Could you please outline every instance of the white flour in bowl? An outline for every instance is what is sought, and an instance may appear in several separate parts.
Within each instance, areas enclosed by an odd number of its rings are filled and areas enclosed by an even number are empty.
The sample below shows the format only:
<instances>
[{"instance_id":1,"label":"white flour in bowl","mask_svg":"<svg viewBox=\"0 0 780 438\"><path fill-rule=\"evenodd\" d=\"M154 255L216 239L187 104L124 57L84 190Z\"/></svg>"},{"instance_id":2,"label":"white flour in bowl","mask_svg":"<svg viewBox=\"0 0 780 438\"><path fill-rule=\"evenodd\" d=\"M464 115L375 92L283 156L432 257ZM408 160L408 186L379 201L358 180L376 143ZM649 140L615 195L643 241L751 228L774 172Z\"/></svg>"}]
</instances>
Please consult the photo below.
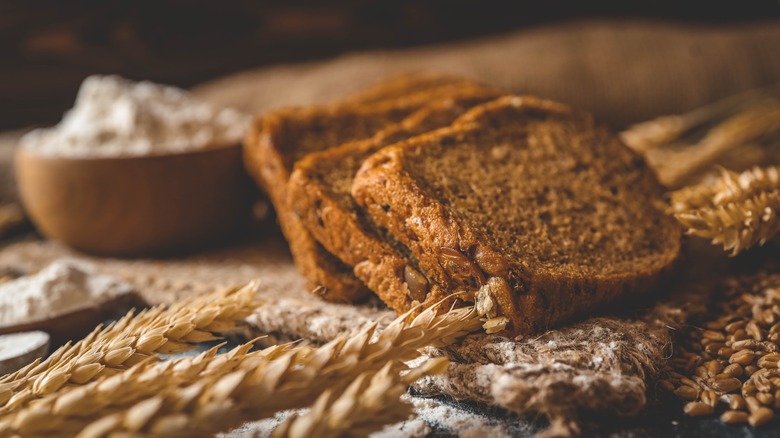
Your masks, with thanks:
<instances>
[{"instance_id":1,"label":"white flour in bowl","mask_svg":"<svg viewBox=\"0 0 780 438\"><path fill-rule=\"evenodd\" d=\"M224 146L240 143L250 118L234 109L217 109L199 100L185 90L148 82L134 82L115 76L90 76L82 83L74 106L55 127L35 130L23 137L21 141L21 146L42 154L72 157L94 157L133 156L182 152L201 149L214 146Z\"/></svg>"},{"instance_id":2,"label":"white flour in bowl","mask_svg":"<svg viewBox=\"0 0 780 438\"><path fill-rule=\"evenodd\" d=\"M88 265L72 260L57 260L36 274L19 278L15 280L0 284L0 326L9 326L47 319L57 315L96 304L112 297L132 291L132 286L113 277L97 273Z\"/></svg>"}]
</instances>

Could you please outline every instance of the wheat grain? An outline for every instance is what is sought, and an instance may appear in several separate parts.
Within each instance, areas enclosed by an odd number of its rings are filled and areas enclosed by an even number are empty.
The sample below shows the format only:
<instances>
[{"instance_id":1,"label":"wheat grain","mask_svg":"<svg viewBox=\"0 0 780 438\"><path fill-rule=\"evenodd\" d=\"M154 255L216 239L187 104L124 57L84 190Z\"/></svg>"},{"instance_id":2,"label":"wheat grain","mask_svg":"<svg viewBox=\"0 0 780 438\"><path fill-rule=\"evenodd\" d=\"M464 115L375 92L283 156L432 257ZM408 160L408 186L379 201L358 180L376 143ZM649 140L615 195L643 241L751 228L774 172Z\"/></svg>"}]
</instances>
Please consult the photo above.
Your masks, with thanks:
<instances>
[{"instance_id":1,"label":"wheat grain","mask_svg":"<svg viewBox=\"0 0 780 438\"><path fill-rule=\"evenodd\" d=\"M0 382L15 394L0 407L0 414L6 414L23 406L33 399L55 392L66 385L82 385L94 379L111 376L138 363L156 359L158 354L181 352L192 348L193 339L215 338L210 333L217 322L223 328L232 328L250 314L258 305L255 301L257 283L252 283L242 288L232 289L181 301L168 308L160 306L142 311L137 314L130 312L122 318L103 329L99 327L79 342L63 346L42 362L36 362L10 375L5 376Z\"/></svg>"},{"instance_id":2,"label":"wheat grain","mask_svg":"<svg viewBox=\"0 0 780 438\"><path fill-rule=\"evenodd\" d=\"M778 371L780 339L780 323L774 320L780 313L780 274L762 274L730 285L724 292L724 296L715 303L713 319L703 324L707 330L693 330L675 346L675 355L669 363L676 371L668 370L666 379L658 383L659 387L687 401L684 410L688 415L709 415L714 412L701 405L713 407L720 401L728 404L731 410L720 416L723 422L729 424L741 424L748 423L757 428L771 421L780 405L777 398L780 393L780 371ZM707 350L711 345L724 345L716 354ZM720 350L728 348L730 354L721 356Z\"/></svg>"},{"instance_id":3,"label":"wheat grain","mask_svg":"<svg viewBox=\"0 0 780 438\"><path fill-rule=\"evenodd\" d=\"M758 427L762 426L766 424L772 420L774 416L774 412L769 408L765 407L762 407L758 409L748 417L748 421L750 425L754 427Z\"/></svg>"},{"instance_id":4,"label":"wheat grain","mask_svg":"<svg viewBox=\"0 0 780 438\"><path fill-rule=\"evenodd\" d=\"M723 423L731 425L743 424L748 422L748 414L743 411L730 410L723 413L720 418Z\"/></svg>"},{"instance_id":5,"label":"wheat grain","mask_svg":"<svg viewBox=\"0 0 780 438\"><path fill-rule=\"evenodd\" d=\"M703 416L710 415L714 413L714 407L702 402L688 402L684 407L684 411L687 415L692 416Z\"/></svg>"},{"instance_id":6,"label":"wheat grain","mask_svg":"<svg viewBox=\"0 0 780 438\"><path fill-rule=\"evenodd\" d=\"M402 361L411 360L419 355L418 349L428 345L442 345L479 328L481 322L473 308L455 309L441 315L432 307L410 321L411 312L401 316L380 333L372 326L352 336L343 336L318 348L306 346L280 346L248 354L249 344L227 354L215 355L213 350L195 358L157 364L146 361L112 376L80 386L66 388L43 398L20 410L0 417L0 436L18 434L33 436L55 433L85 436L105 436L108 432L166 436L184 436L228 430L250 420L268 417L277 411L306 406L327 390L339 394L363 372L374 372L389 364L395 373L403 369ZM33 422L45 412L49 419L44 423Z\"/></svg>"}]
</instances>

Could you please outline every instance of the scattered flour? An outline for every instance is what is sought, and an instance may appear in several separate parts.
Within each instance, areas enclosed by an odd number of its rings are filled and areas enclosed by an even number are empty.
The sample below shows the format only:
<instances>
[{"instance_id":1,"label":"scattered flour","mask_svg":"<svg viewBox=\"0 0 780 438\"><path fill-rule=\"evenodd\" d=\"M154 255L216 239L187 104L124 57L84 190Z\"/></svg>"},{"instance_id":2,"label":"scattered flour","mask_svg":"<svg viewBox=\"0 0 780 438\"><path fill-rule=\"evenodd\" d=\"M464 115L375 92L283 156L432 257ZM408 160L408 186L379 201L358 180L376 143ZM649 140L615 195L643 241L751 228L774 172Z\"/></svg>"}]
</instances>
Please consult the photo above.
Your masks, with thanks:
<instances>
[{"instance_id":1,"label":"scattered flour","mask_svg":"<svg viewBox=\"0 0 780 438\"><path fill-rule=\"evenodd\" d=\"M480 438L484 437L499 438L521 435L526 436L532 435L532 430L519 427L510 430L505 427L500 419L492 418L457 407L439 400L412 396L407 394L402 397L406 402L410 402L414 405L415 416L405 421L386 426L383 430L371 434L370 438L419 438L427 436L435 431L439 435L449 435L464 438ZM220 434L219 438L264 438L269 437L277 426L293 412L304 413L306 409L294 411L286 411L277 413L275 417L255 422L248 423L228 433Z\"/></svg>"},{"instance_id":2,"label":"scattered flour","mask_svg":"<svg viewBox=\"0 0 780 438\"><path fill-rule=\"evenodd\" d=\"M440 433L444 432L462 438L477 438L485 437L498 438L509 437L513 435L505 426L501 420L469 411L435 399L407 396L403 396L414 405L416 417L405 422L390 426L390 430L397 428L411 432L419 429L414 423L423 424L429 431L433 429ZM377 438L387 438L400 435L381 435L377 434ZM427 432L422 434L401 435L418 437L427 435ZM385 429L382 433L389 430Z\"/></svg>"},{"instance_id":3,"label":"scattered flour","mask_svg":"<svg viewBox=\"0 0 780 438\"><path fill-rule=\"evenodd\" d=\"M299 409L297 410L289 410L276 413L274 417L269 418L262 420L246 423L240 427L226 433L216 434L217 438L265 438L270 437L278 425L288 417L293 414L302 414L309 409Z\"/></svg>"},{"instance_id":4,"label":"scattered flour","mask_svg":"<svg viewBox=\"0 0 780 438\"><path fill-rule=\"evenodd\" d=\"M15 325L44 319L102 301L110 297L130 292L132 287L116 278L96 273L88 264L66 259L53 262L37 274L21 277L12 281L0 284L0 326Z\"/></svg>"},{"instance_id":5,"label":"scattered flour","mask_svg":"<svg viewBox=\"0 0 780 438\"><path fill-rule=\"evenodd\" d=\"M132 82L116 76L90 76L82 83L74 107L66 113L62 121L54 128L34 130L21 139L22 146L39 153L62 156L134 156L150 154L171 153L235 144L241 141L249 120L247 116L233 109L216 109L197 99L185 90L148 82Z\"/></svg>"}]
</instances>

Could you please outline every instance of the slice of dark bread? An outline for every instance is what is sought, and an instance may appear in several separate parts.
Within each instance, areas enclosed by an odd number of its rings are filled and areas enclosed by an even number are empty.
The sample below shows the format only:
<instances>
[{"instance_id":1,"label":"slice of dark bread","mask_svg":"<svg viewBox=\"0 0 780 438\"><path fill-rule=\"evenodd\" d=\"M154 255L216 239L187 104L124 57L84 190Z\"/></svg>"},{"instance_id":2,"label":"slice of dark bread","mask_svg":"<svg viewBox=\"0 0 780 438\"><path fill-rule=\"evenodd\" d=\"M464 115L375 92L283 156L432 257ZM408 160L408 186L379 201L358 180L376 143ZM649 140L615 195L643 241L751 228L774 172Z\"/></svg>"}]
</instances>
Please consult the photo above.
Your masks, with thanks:
<instances>
[{"instance_id":1,"label":"slice of dark bread","mask_svg":"<svg viewBox=\"0 0 780 438\"><path fill-rule=\"evenodd\" d=\"M447 126L473 106L492 100L505 93L492 88L470 85L459 88L451 97L431 104L413 114L398 124L389 127L372 137L308 155L296 163L288 185L288 200L291 207L299 216L313 237L343 262L355 267L354 273L390 307L399 312L405 312L419 303L432 304L449 295L446 291L422 275L408 252L392 236L382 232L357 206L351 196L352 178L364 160L384 146L436 129Z\"/></svg>"},{"instance_id":2,"label":"slice of dark bread","mask_svg":"<svg viewBox=\"0 0 780 438\"><path fill-rule=\"evenodd\" d=\"M479 106L457 120L452 126L387 147L366 160L353 181L352 194L358 204L413 252L423 273L448 288L466 288L475 293L478 309L488 316L506 316L509 333L537 332L579 314L584 314L604 303L650 290L678 256L682 231L672 218L663 213L662 188L642 158L624 146L616 136L589 115L560 104L531 97L510 96Z\"/></svg>"},{"instance_id":3,"label":"slice of dark bread","mask_svg":"<svg viewBox=\"0 0 780 438\"><path fill-rule=\"evenodd\" d=\"M274 206L281 229L289 244L294 261L308 282L308 286L327 300L343 302L357 301L367 296L369 292L365 285L352 274L352 267L344 264L319 245L308 233L293 210L288 208L286 188L292 167L297 160L309 153L323 150L347 142L369 137L386 127L399 121L430 102L450 94L469 82L460 78L449 78L436 82L428 88L420 86L416 80L407 81L412 92L404 93L398 86L388 87L398 91L398 95L388 100L377 99L370 93L365 97L373 103L363 103L359 95L347 102L316 107L283 109L257 117L248 131L244 146L244 162L248 172L259 186L265 191Z\"/></svg>"}]
</instances>

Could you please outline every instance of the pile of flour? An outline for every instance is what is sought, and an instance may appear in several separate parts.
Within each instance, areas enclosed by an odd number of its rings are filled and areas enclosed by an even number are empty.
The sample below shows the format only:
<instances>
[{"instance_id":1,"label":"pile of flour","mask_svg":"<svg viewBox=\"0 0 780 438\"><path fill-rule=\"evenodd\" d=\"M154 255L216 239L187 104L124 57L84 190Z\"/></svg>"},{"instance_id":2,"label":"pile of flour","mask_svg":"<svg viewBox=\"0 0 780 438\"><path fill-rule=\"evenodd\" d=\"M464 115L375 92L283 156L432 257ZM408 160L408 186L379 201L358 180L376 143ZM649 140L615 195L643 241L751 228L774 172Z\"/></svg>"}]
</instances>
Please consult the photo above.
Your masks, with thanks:
<instances>
[{"instance_id":1,"label":"pile of flour","mask_svg":"<svg viewBox=\"0 0 780 438\"><path fill-rule=\"evenodd\" d=\"M19 278L15 280L0 284L0 326L16 325L50 318L57 315L99 303L118 295L132 292L131 286L113 277L100 274L84 263L66 259L54 262L36 274Z\"/></svg>"},{"instance_id":2,"label":"pile of flour","mask_svg":"<svg viewBox=\"0 0 780 438\"><path fill-rule=\"evenodd\" d=\"M236 144L241 141L249 120L248 116L233 109L217 109L197 99L187 91L173 87L147 82L134 82L115 76L90 76L82 83L74 107L66 113L62 121L53 128L35 130L22 138L20 145L36 152L51 155L81 157L133 156L182 152L217 146Z\"/></svg>"}]
</instances>

